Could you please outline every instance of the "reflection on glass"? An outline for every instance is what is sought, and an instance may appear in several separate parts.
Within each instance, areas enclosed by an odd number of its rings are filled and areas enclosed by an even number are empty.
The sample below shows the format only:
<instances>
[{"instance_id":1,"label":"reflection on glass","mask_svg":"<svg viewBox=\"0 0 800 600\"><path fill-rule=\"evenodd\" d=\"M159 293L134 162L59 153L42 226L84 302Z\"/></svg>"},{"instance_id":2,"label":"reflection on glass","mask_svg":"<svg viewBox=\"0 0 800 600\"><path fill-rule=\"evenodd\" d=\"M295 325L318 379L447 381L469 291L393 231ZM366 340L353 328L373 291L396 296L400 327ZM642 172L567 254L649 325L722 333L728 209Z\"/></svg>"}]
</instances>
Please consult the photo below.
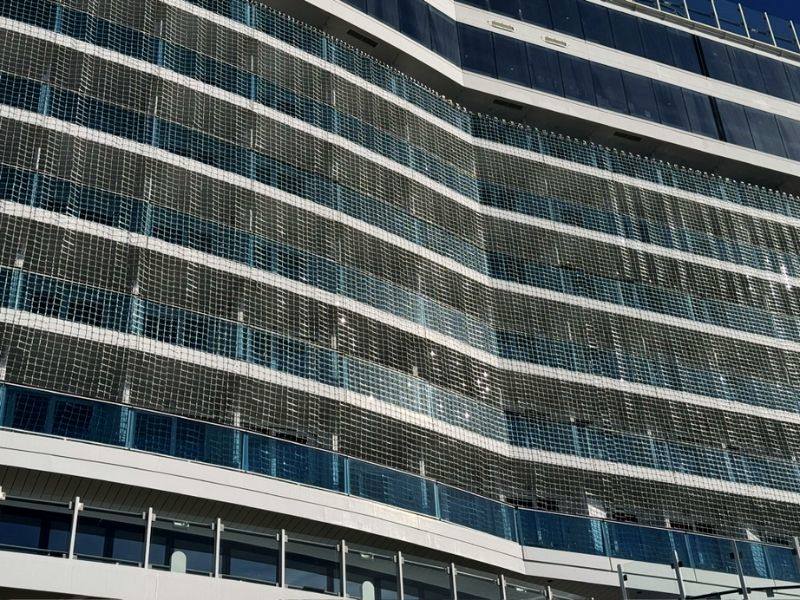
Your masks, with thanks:
<instances>
[{"instance_id":1,"label":"reflection on glass","mask_svg":"<svg viewBox=\"0 0 800 600\"><path fill-rule=\"evenodd\" d=\"M248 581L277 584L277 571L279 555L277 535L263 535L241 531L236 529L224 528L221 534L220 549L220 572L223 577Z\"/></svg>"},{"instance_id":2,"label":"reflection on glass","mask_svg":"<svg viewBox=\"0 0 800 600\"><path fill-rule=\"evenodd\" d=\"M406 559L404 563L403 573L404 579L404 594L405 600L451 600L450 579L449 567L445 565Z\"/></svg>"},{"instance_id":3,"label":"reflection on glass","mask_svg":"<svg viewBox=\"0 0 800 600\"><path fill-rule=\"evenodd\" d=\"M356 548L349 548L346 559L347 569L347 596L359 600L397 600L397 566L393 557L385 554L381 554L368 550Z\"/></svg>"},{"instance_id":4,"label":"reflection on glass","mask_svg":"<svg viewBox=\"0 0 800 600\"><path fill-rule=\"evenodd\" d=\"M340 585L340 565L339 552L336 545L308 540L290 539L286 544L286 565L285 574L288 587L322 593L339 593Z\"/></svg>"}]
</instances>

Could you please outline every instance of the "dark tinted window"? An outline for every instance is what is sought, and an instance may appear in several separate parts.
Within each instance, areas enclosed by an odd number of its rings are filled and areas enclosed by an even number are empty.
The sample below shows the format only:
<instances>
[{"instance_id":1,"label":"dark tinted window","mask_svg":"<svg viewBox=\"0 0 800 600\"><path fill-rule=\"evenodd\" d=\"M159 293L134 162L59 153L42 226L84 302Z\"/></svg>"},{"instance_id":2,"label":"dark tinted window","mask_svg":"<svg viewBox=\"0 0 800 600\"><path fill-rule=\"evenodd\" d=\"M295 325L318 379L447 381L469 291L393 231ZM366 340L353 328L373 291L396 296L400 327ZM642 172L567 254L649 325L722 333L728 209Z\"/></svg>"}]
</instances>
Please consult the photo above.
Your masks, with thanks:
<instances>
[{"instance_id":1,"label":"dark tinted window","mask_svg":"<svg viewBox=\"0 0 800 600\"><path fill-rule=\"evenodd\" d=\"M785 68L788 80L793 93L794 99L796 102L800 102L800 67L786 64Z\"/></svg>"},{"instance_id":2,"label":"dark tinted window","mask_svg":"<svg viewBox=\"0 0 800 600\"><path fill-rule=\"evenodd\" d=\"M681 88L659 81L653 81L654 90L659 109L660 119L663 124L682 129L689 130L689 123Z\"/></svg>"},{"instance_id":3,"label":"dark tinted window","mask_svg":"<svg viewBox=\"0 0 800 600\"><path fill-rule=\"evenodd\" d=\"M552 20L550 12L548 0L521 0L521 15L523 20L547 28L552 28Z\"/></svg>"},{"instance_id":4,"label":"dark tinted window","mask_svg":"<svg viewBox=\"0 0 800 600\"><path fill-rule=\"evenodd\" d=\"M783 144L781 135L774 115L766 112L747 107L745 110L756 150L775 155L782 156L786 156L786 151Z\"/></svg>"},{"instance_id":5,"label":"dark tinted window","mask_svg":"<svg viewBox=\"0 0 800 600\"><path fill-rule=\"evenodd\" d=\"M620 70L595 63L592 63L591 66L597 106L619 112L626 113L628 109L627 101Z\"/></svg>"},{"instance_id":6,"label":"dark tinted window","mask_svg":"<svg viewBox=\"0 0 800 600\"><path fill-rule=\"evenodd\" d=\"M793 100L793 94L783 62L759 55L758 60L762 76L764 80L766 91L772 95L789 100Z\"/></svg>"},{"instance_id":7,"label":"dark tinted window","mask_svg":"<svg viewBox=\"0 0 800 600\"><path fill-rule=\"evenodd\" d=\"M713 26L716 26L716 20L711 2L711 0L687 0L690 18L694 21Z\"/></svg>"},{"instance_id":8,"label":"dark tinted window","mask_svg":"<svg viewBox=\"0 0 800 600\"><path fill-rule=\"evenodd\" d=\"M659 116L657 104L651 80L647 78L628 72L622 72L622 76L628 104L628 110L631 115L654 121L659 121Z\"/></svg>"},{"instance_id":9,"label":"dark tinted window","mask_svg":"<svg viewBox=\"0 0 800 600\"><path fill-rule=\"evenodd\" d=\"M465 4L469 5L486 10L489 10L489 0L458 0Z\"/></svg>"},{"instance_id":10,"label":"dark tinted window","mask_svg":"<svg viewBox=\"0 0 800 600\"><path fill-rule=\"evenodd\" d=\"M673 58L673 64L678 67L694 73L701 73L702 70L695 37L688 33L671 28L664 28L668 30L668 35Z\"/></svg>"},{"instance_id":11,"label":"dark tinted window","mask_svg":"<svg viewBox=\"0 0 800 600\"><path fill-rule=\"evenodd\" d=\"M526 86L531 86L525 43L507 36L495 35L494 41L497 69L499 79Z\"/></svg>"},{"instance_id":12,"label":"dark tinted window","mask_svg":"<svg viewBox=\"0 0 800 600\"><path fill-rule=\"evenodd\" d=\"M786 151L788 157L794 160L800 161L800 122L781 116L777 116L776 118L781 136L783 140Z\"/></svg>"},{"instance_id":13,"label":"dark tinted window","mask_svg":"<svg viewBox=\"0 0 800 600\"><path fill-rule=\"evenodd\" d=\"M473 71L487 76L496 77L497 73L491 33L482 29L459 23L458 27L462 67L467 70Z\"/></svg>"},{"instance_id":14,"label":"dark tinted window","mask_svg":"<svg viewBox=\"0 0 800 600\"><path fill-rule=\"evenodd\" d=\"M460 60L459 45L456 22L437 9L430 8L430 22L432 49L437 53L455 64L460 65Z\"/></svg>"},{"instance_id":15,"label":"dark tinted window","mask_svg":"<svg viewBox=\"0 0 800 600\"><path fill-rule=\"evenodd\" d=\"M758 61L758 56L751 52L733 47L728 47L728 51L736 80L738 84L744 87L763 92L766 91L763 78L760 69Z\"/></svg>"},{"instance_id":16,"label":"dark tinted window","mask_svg":"<svg viewBox=\"0 0 800 600\"><path fill-rule=\"evenodd\" d=\"M614 47L613 37L609 17L609 12L607 8L591 2L583 1L579 6L584 36L586 40L594 42L610 47Z\"/></svg>"},{"instance_id":17,"label":"dark tinted window","mask_svg":"<svg viewBox=\"0 0 800 600\"><path fill-rule=\"evenodd\" d=\"M717 98L716 102L719 112L725 140L731 143L751 148L755 147L746 117L744 109L742 106Z\"/></svg>"},{"instance_id":18,"label":"dark tinted window","mask_svg":"<svg viewBox=\"0 0 800 600\"><path fill-rule=\"evenodd\" d=\"M589 61L579 58L564 54L559 54L559 61L564 89L564 95L568 98L591 104L595 104L595 96L591 70Z\"/></svg>"},{"instance_id":19,"label":"dark tinted window","mask_svg":"<svg viewBox=\"0 0 800 600\"><path fill-rule=\"evenodd\" d=\"M617 49L640 56L644 56L643 46L637 18L622 12L615 10L610 10L609 13L615 46Z\"/></svg>"},{"instance_id":20,"label":"dark tinted window","mask_svg":"<svg viewBox=\"0 0 800 600\"><path fill-rule=\"evenodd\" d=\"M734 84L736 81L726 45L701 37L699 40L705 64L708 74L711 78Z\"/></svg>"},{"instance_id":21,"label":"dark tinted window","mask_svg":"<svg viewBox=\"0 0 800 600\"><path fill-rule=\"evenodd\" d=\"M520 19L520 0L489 0L490 10L499 14L511 17L515 19Z\"/></svg>"},{"instance_id":22,"label":"dark tinted window","mask_svg":"<svg viewBox=\"0 0 800 600\"><path fill-rule=\"evenodd\" d=\"M367 0L367 6L369 14L395 29L399 29L399 14L397 0Z\"/></svg>"},{"instance_id":23,"label":"dark tinted window","mask_svg":"<svg viewBox=\"0 0 800 600\"><path fill-rule=\"evenodd\" d=\"M670 65L673 64L673 57L668 34L668 28L654 22L642 19L639 24L643 42L644 50L644 56L655 61Z\"/></svg>"},{"instance_id":24,"label":"dark tinted window","mask_svg":"<svg viewBox=\"0 0 800 600\"><path fill-rule=\"evenodd\" d=\"M531 78L531 83L533 87L539 90L563 96L564 92L560 74L560 70L557 52L532 44L526 44L528 61Z\"/></svg>"},{"instance_id":25,"label":"dark tinted window","mask_svg":"<svg viewBox=\"0 0 800 600\"><path fill-rule=\"evenodd\" d=\"M553 28L557 31L565 33L581 38L583 37L579 11L578 12L577 0L550 0L550 8L553 24Z\"/></svg>"},{"instance_id":26,"label":"dark tinted window","mask_svg":"<svg viewBox=\"0 0 800 600\"><path fill-rule=\"evenodd\" d=\"M712 107L711 100L707 95L684 89L683 94L691 131L715 139L719 138L719 133L714 112Z\"/></svg>"},{"instance_id":27,"label":"dark tinted window","mask_svg":"<svg viewBox=\"0 0 800 600\"><path fill-rule=\"evenodd\" d=\"M428 6L425 0L398 0L400 31L426 46L430 48L430 35L428 11Z\"/></svg>"}]
</instances>

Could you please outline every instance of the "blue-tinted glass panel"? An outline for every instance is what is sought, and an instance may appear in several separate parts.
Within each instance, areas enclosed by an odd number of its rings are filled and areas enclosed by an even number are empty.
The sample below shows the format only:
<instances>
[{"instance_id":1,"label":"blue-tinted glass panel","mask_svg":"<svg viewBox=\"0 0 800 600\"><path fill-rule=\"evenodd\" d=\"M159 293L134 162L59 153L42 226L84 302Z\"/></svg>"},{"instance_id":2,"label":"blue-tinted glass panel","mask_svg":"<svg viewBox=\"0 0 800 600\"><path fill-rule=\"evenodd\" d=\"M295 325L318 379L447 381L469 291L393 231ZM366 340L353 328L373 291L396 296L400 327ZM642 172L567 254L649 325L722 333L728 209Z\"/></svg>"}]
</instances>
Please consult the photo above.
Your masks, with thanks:
<instances>
[{"instance_id":1,"label":"blue-tinted glass panel","mask_svg":"<svg viewBox=\"0 0 800 600\"><path fill-rule=\"evenodd\" d=\"M763 78L766 91L771 95L789 100L793 100L793 94L786 70L783 62L764 56L758 56L758 61Z\"/></svg>"},{"instance_id":2,"label":"blue-tinted glass panel","mask_svg":"<svg viewBox=\"0 0 800 600\"><path fill-rule=\"evenodd\" d=\"M576 57L561 53L559 53L559 60L560 68L564 89L564 95L568 98L590 104L595 104L595 96L591 70L589 61Z\"/></svg>"},{"instance_id":3,"label":"blue-tinted glass panel","mask_svg":"<svg viewBox=\"0 0 800 600\"><path fill-rule=\"evenodd\" d=\"M685 32L671 28L665 28L669 31L668 36L673 58L673 64L677 67L695 73L702 73L702 68L701 64L695 36Z\"/></svg>"},{"instance_id":4,"label":"blue-tinted glass panel","mask_svg":"<svg viewBox=\"0 0 800 600\"><path fill-rule=\"evenodd\" d=\"M494 46L496 58L497 70L497 75L499 79L529 87L531 83L528 67L528 62L526 50L524 42L506 36L498 35L494 35Z\"/></svg>"},{"instance_id":5,"label":"blue-tinted glass panel","mask_svg":"<svg viewBox=\"0 0 800 600\"><path fill-rule=\"evenodd\" d=\"M532 87L541 91L563 96L564 92L561 78L558 58L559 54L555 51L532 44L526 44L531 81Z\"/></svg>"},{"instance_id":6,"label":"blue-tinted glass panel","mask_svg":"<svg viewBox=\"0 0 800 600\"><path fill-rule=\"evenodd\" d=\"M623 72L622 76L628 104L628 112L633 116L657 122L659 118L658 107L653 88L652 81L648 78L628 72Z\"/></svg>"},{"instance_id":7,"label":"blue-tinted glass panel","mask_svg":"<svg viewBox=\"0 0 800 600\"><path fill-rule=\"evenodd\" d=\"M800 582L800 564L794 554L793 550L785 547L765 546L765 552L771 575L775 579L781 581Z\"/></svg>"},{"instance_id":8,"label":"blue-tinted glass panel","mask_svg":"<svg viewBox=\"0 0 800 600\"><path fill-rule=\"evenodd\" d=\"M747 88L762 92L766 92L764 81L759 64L758 55L743 49L728 47L728 50L737 84Z\"/></svg>"},{"instance_id":9,"label":"blue-tinted glass panel","mask_svg":"<svg viewBox=\"0 0 800 600\"><path fill-rule=\"evenodd\" d=\"M154 525L150 547L150 562L153 567L168 570L179 568L183 565L183 560L179 558L181 554L185 557L186 573L209 575L212 571L213 565L213 538L210 527L197 526L180 523L161 521L158 525Z\"/></svg>"},{"instance_id":10,"label":"blue-tinted glass panel","mask_svg":"<svg viewBox=\"0 0 800 600\"><path fill-rule=\"evenodd\" d=\"M367 12L366 0L345 0L346 3L354 7L363 12Z\"/></svg>"},{"instance_id":11,"label":"blue-tinted glass panel","mask_svg":"<svg viewBox=\"0 0 800 600\"><path fill-rule=\"evenodd\" d=\"M786 151L783 144L781 135L776 122L775 116L769 113L752 108L746 107L745 110L756 150L779 156L786 156Z\"/></svg>"},{"instance_id":12,"label":"blue-tinted glass panel","mask_svg":"<svg viewBox=\"0 0 800 600\"><path fill-rule=\"evenodd\" d=\"M800 121L793 120L783 116L776 116L778 127L786 150L787 156L793 160L800 161Z\"/></svg>"},{"instance_id":13,"label":"blue-tinted glass panel","mask_svg":"<svg viewBox=\"0 0 800 600\"><path fill-rule=\"evenodd\" d=\"M71 517L70 513L9 506L0 504L0 549L24 549L41 551L42 553L63 554L67 552L68 548L69 533L71 528Z\"/></svg>"},{"instance_id":14,"label":"blue-tinted glass panel","mask_svg":"<svg viewBox=\"0 0 800 600\"><path fill-rule=\"evenodd\" d=\"M78 521L75 551L79 557L87 557L137 565L141 564L143 558L145 526L143 520L136 523L122 523L115 520L81 514Z\"/></svg>"},{"instance_id":15,"label":"blue-tinted glass panel","mask_svg":"<svg viewBox=\"0 0 800 600\"><path fill-rule=\"evenodd\" d=\"M277 583L278 549L278 543L275 536L265 536L249 534L227 529L222 530L220 549L220 571L222 575L230 578L256 582L271 583Z\"/></svg>"},{"instance_id":16,"label":"blue-tinted glass panel","mask_svg":"<svg viewBox=\"0 0 800 600\"><path fill-rule=\"evenodd\" d=\"M747 35L746 31L741 19L738 4L729 0L716 0L716 5L720 28L733 33L741 35Z\"/></svg>"},{"instance_id":17,"label":"blue-tinted glass panel","mask_svg":"<svg viewBox=\"0 0 800 600\"><path fill-rule=\"evenodd\" d=\"M583 30L585 39L609 47L613 47L614 43L609 16L609 11L606 7L590 2L585 1L580 3L579 7Z\"/></svg>"},{"instance_id":18,"label":"blue-tinted glass panel","mask_svg":"<svg viewBox=\"0 0 800 600\"><path fill-rule=\"evenodd\" d=\"M736 79L726 45L724 44L701 37L699 41L706 69L708 74L711 78L730 83L736 83Z\"/></svg>"},{"instance_id":19,"label":"blue-tinted glass panel","mask_svg":"<svg viewBox=\"0 0 800 600\"><path fill-rule=\"evenodd\" d=\"M461 64L464 69L492 77L497 76L492 38L493 34L485 30L461 23L459 23L458 28L461 53Z\"/></svg>"},{"instance_id":20,"label":"blue-tinted glass panel","mask_svg":"<svg viewBox=\"0 0 800 600\"><path fill-rule=\"evenodd\" d=\"M425 0L398 0L400 31L428 48L431 44L428 12L429 8Z\"/></svg>"},{"instance_id":21,"label":"blue-tinted glass panel","mask_svg":"<svg viewBox=\"0 0 800 600\"><path fill-rule=\"evenodd\" d=\"M685 535L689 550L691 566L699 569L732 573L736 573L732 540L689 534Z\"/></svg>"},{"instance_id":22,"label":"blue-tinted glass panel","mask_svg":"<svg viewBox=\"0 0 800 600\"><path fill-rule=\"evenodd\" d=\"M690 130L688 117L683 96L682 89L673 85L658 81L653 81L653 86L657 103L659 108L660 122L666 125L686 130Z\"/></svg>"},{"instance_id":23,"label":"blue-tinted glass panel","mask_svg":"<svg viewBox=\"0 0 800 600\"><path fill-rule=\"evenodd\" d=\"M603 555L605 551L602 532L602 522L591 519L565 516L557 514L520 510L519 515L521 541L523 545L529 546L590 554Z\"/></svg>"},{"instance_id":24,"label":"blue-tinted glass panel","mask_svg":"<svg viewBox=\"0 0 800 600\"><path fill-rule=\"evenodd\" d=\"M424 514L435 515L435 504L433 483L425 479L377 465L356 460L349 460L349 471L350 493L355 496L361 497L396 506Z\"/></svg>"},{"instance_id":25,"label":"blue-tinted glass panel","mask_svg":"<svg viewBox=\"0 0 800 600\"><path fill-rule=\"evenodd\" d=\"M489 10L489 0L458 0L463 3L469 5L485 10Z\"/></svg>"},{"instance_id":26,"label":"blue-tinted glass panel","mask_svg":"<svg viewBox=\"0 0 800 600\"><path fill-rule=\"evenodd\" d=\"M599 107L625 113L628 111L628 104L622 79L621 72L617 69L596 63L591 63L591 67L596 98L596 103Z\"/></svg>"},{"instance_id":27,"label":"blue-tinted glass panel","mask_svg":"<svg viewBox=\"0 0 800 600\"><path fill-rule=\"evenodd\" d=\"M639 56L644 56L644 52L642 39L638 23L639 19L631 15L615 10L610 10L609 13L614 40L615 47L620 50Z\"/></svg>"},{"instance_id":28,"label":"blue-tinted glass panel","mask_svg":"<svg viewBox=\"0 0 800 600\"><path fill-rule=\"evenodd\" d=\"M725 140L731 143L751 148L755 148L753 140L743 106L720 99L716 99L717 108L719 112Z\"/></svg>"},{"instance_id":29,"label":"blue-tinted glass panel","mask_svg":"<svg viewBox=\"0 0 800 600\"><path fill-rule=\"evenodd\" d=\"M521 19L520 10L520 0L489 0L490 10L499 14L507 16L516 19Z\"/></svg>"},{"instance_id":30,"label":"blue-tinted glass panel","mask_svg":"<svg viewBox=\"0 0 800 600\"><path fill-rule=\"evenodd\" d=\"M340 566L337 548L326 544L309 543L298 540L289 540L286 545L285 557L286 563L285 574L288 587L313 592L335 594L339 592L341 579L339 575Z\"/></svg>"},{"instance_id":31,"label":"blue-tinted glass panel","mask_svg":"<svg viewBox=\"0 0 800 600\"><path fill-rule=\"evenodd\" d=\"M769 14L769 18L775 38L777 46L784 49L795 52L800 52L800 48L794 34L791 24L788 20Z\"/></svg>"},{"instance_id":32,"label":"blue-tinted glass panel","mask_svg":"<svg viewBox=\"0 0 800 600\"><path fill-rule=\"evenodd\" d=\"M549 0L521 0L521 15L523 20L549 29L552 29L552 17L550 13Z\"/></svg>"},{"instance_id":33,"label":"blue-tinted glass panel","mask_svg":"<svg viewBox=\"0 0 800 600\"><path fill-rule=\"evenodd\" d=\"M684 89L683 94L691 131L711 138L718 139L719 133L715 116L709 96L690 90Z\"/></svg>"},{"instance_id":34,"label":"blue-tinted glass panel","mask_svg":"<svg viewBox=\"0 0 800 600\"><path fill-rule=\"evenodd\" d=\"M460 54L458 36L456 22L437 9L431 8L430 11L431 45L432 50L457 65L460 65Z\"/></svg>"},{"instance_id":35,"label":"blue-tinted glass panel","mask_svg":"<svg viewBox=\"0 0 800 600\"><path fill-rule=\"evenodd\" d=\"M686 8L682 0L660 0L660 7L662 11L667 13L672 14L686 18L687 17Z\"/></svg>"},{"instance_id":36,"label":"blue-tinted glass panel","mask_svg":"<svg viewBox=\"0 0 800 600\"><path fill-rule=\"evenodd\" d=\"M785 64L785 69L788 81L792 90L794 102L800 102L800 67L795 66L793 65Z\"/></svg>"},{"instance_id":37,"label":"blue-tinted glass panel","mask_svg":"<svg viewBox=\"0 0 800 600\"><path fill-rule=\"evenodd\" d=\"M764 11L759 11L742 4L742 6L750 37L755 40L772 45L773 41L769 29Z\"/></svg>"},{"instance_id":38,"label":"blue-tinted glass panel","mask_svg":"<svg viewBox=\"0 0 800 600\"><path fill-rule=\"evenodd\" d=\"M367 0L367 9L369 14L395 29L399 29L399 19L398 0Z\"/></svg>"},{"instance_id":39,"label":"blue-tinted glass panel","mask_svg":"<svg viewBox=\"0 0 800 600\"><path fill-rule=\"evenodd\" d=\"M667 28L658 23L643 19L641 19L639 25L644 47L644 56L652 60L665 64L672 65L674 61Z\"/></svg>"},{"instance_id":40,"label":"blue-tinted glass panel","mask_svg":"<svg viewBox=\"0 0 800 600\"><path fill-rule=\"evenodd\" d=\"M687 3L689 11L689 18L696 22L716 27L717 25L712 4L712 0L687 0Z\"/></svg>"},{"instance_id":41,"label":"blue-tinted glass panel","mask_svg":"<svg viewBox=\"0 0 800 600\"><path fill-rule=\"evenodd\" d=\"M671 564L673 560L673 545L671 531L613 522L607 522L607 527L609 542L609 554L614 557L624 559L651 562L661 564Z\"/></svg>"},{"instance_id":42,"label":"blue-tinted glass panel","mask_svg":"<svg viewBox=\"0 0 800 600\"><path fill-rule=\"evenodd\" d=\"M550 0L550 9L554 30L581 38L583 37L580 16L577 3L577 0Z\"/></svg>"}]
</instances>

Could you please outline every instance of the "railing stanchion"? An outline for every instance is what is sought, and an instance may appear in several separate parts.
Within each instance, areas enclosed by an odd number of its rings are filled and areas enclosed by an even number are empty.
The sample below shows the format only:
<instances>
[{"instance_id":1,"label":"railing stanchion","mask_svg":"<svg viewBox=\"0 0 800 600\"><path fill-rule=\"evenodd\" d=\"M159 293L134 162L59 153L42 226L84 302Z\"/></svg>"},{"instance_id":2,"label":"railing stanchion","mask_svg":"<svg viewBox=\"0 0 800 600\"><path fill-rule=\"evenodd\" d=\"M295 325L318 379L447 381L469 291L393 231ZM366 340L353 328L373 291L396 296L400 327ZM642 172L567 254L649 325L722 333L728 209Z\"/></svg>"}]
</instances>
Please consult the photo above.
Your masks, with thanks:
<instances>
[{"instance_id":1,"label":"railing stanchion","mask_svg":"<svg viewBox=\"0 0 800 600\"><path fill-rule=\"evenodd\" d=\"M148 569L150 561L150 549L152 534L152 524L155 520L155 514L152 507L148 507L147 512L143 515L146 521L145 528L144 549L143 568Z\"/></svg>"},{"instance_id":2,"label":"railing stanchion","mask_svg":"<svg viewBox=\"0 0 800 600\"><path fill-rule=\"evenodd\" d=\"M283 588L287 587L286 576L286 540L287 538L285 529L281 529L279 533L278 578L278 586Z\"/></svg>"},{"instance_id":3,"label":"railing stanchion","mask_svg":"<svg viewBox=\"0 0 800 600\"><path fill-rule=\"evenodd\" d=\"M404 600L404 575L403 556L401 551L397 551L395 558L396 562L397 591L397 596L398 600Z\"/></svg>"},{"instance_id":4,"label":"railing stanchion","mask_svg":"<svg viewBox=\"0 0 800 600\"><path fill-rule=\"evenodd\" d=\"M682 564L679 558L677 550L673 550L673 561L672 567L675 572L676 580L678 587L678 591L680 600L686 600L686 592L682 574L681 570Z\"/></svg>"},{"instance_id":5,"label":"railing stanchion","mask_svg":"<svg viewBox=\"0 0 800 600\"><path fill-rule=\"evenodd\" d=\"M220 577L220 567L221 535L223 528L222 519L218 517L215 521L214 526L214 577Z\"/></svg>"},{"instance_id":6,"label":"railing stanchion","mask_svg":"<svg viewBox=\"0 0 800 600\"><path fill-rule=\"evenodd\" d=\"M76 496L71 504L72 512L71 526L68 551L68 558L74 558L79 512L83 509L83 505L80 500L80 497Z\"/></svg>"},{"instance_id":7,"label":"railing stanchion","mask_svg":"<svg viewBox=\"0 0 800 600\"><path fill-rule=\"evenodd\" d=\"M455 563L451 562L449 566L450 578L451 596L452 600L458 600L457 581L457 572Z\"/></svg>"},{"instance_id":8,"label":"railing stanchion","mask_svg":"<svg viewBox=\"0 0 800 600\"><path fill-rule=\"evenodd\" d=\"M621 600L628 600L628 597L626 585L626 581L627 577L624 572L622 564L618 564L617 567L620 589L620 596Z\"/></svg>"},{"instance_id":9,"label":"railing stanchion","mask_svg":"<svg viewBox=\"0 0 800 600\"><path fill-rule=\"evenodd\" d=\"M508 600L507 595L505 575L502 572L499 576L498 582L500 587L500 600Z\"/></svg>"},{"instance_id":10,"label":"railing stanchion","mask_svg":"<svg viewBox=\"0 0 800 600\"><path fill-rule=\"evenodd\" d=\"M738 544L734 541L733 544L733 557L734 559L740 586L741 594L743 600L749 600L750 597L746 582L740 555Z\"/></svg>"},{"instance_id":11,"label":"railing stanchion","mask_svg":"<svg viewBox=\"0 0 800 600\"><path fill-rule=\"evenodd\" d=\"M345 598L347 594L347 547L346 542L343 538L339 543L340 559L340 597Z\"/></svg>"},{"instance_id":12,"label":"railing stanchion","mask_svg":"<svg viewBox=\"0 0 800 600\"><path fill-rule=\"evenodd\" d=\"M800 574L800 537L793 537L793 541L795 560L798 571Z\"/></svg>"}]
</instances>

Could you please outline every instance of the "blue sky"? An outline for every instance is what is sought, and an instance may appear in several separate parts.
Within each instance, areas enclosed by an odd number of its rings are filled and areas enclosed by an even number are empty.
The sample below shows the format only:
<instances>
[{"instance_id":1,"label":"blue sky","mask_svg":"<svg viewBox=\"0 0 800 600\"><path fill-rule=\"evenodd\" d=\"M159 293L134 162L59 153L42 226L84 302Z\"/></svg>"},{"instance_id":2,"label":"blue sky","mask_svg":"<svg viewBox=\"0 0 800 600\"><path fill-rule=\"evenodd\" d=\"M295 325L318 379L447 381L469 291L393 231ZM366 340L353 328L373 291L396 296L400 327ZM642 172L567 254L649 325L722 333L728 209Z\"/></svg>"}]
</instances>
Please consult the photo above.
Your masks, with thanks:
<instances>
[{"instance_id":1,"label":"blue sky","mask_svg":"<svg viewBox=\"0 0 800 600\"><path fill-rule=\"evenodd\" d=\"M775 15L793 19L796 22L800 21L800 0L739 0L744 4Z\"/></svg>"}]
</instances>

